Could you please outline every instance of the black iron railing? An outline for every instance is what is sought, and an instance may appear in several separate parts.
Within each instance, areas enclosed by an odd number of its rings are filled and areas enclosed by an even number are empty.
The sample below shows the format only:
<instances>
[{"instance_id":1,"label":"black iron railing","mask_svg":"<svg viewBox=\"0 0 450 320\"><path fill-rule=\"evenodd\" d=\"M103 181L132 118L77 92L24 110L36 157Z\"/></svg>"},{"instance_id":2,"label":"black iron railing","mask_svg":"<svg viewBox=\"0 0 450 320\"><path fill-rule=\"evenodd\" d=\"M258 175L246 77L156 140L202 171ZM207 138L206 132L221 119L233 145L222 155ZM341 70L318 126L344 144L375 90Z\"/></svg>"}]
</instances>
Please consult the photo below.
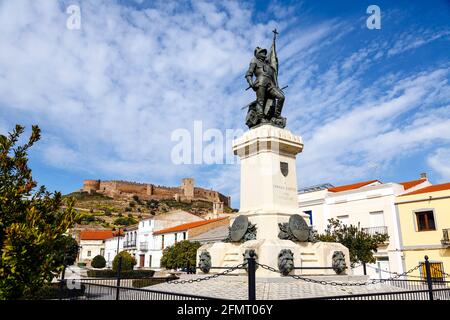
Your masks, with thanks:
<instances>
[{"instance_id":1,"label":"black iron railing","mask_svg":"<svg viewBox=\"0 0 450 320\"><path fill-rule=\"evenodd\" d=\"M362 228L361 230L366 233L370 235L381 234L388 234L388 231L387 226L377 226L379 227L374 227Z\"/></svg>"},{"instance_id":2,"label":"black iron railing","mask_svg":"<svg viewBox=\"0 0 450 320\"><path fill-rule=\"evenodd\" d=\"M449 238L450 232L450 228L445 229L441 230L443 231L443 237L441 241L442 245L449 246L450 246L450 236Z\"/></svg>"},{"instance_id":3,"label":"black iron railing","mask_svg":"<svg viewBox=\"0 0 450 320\"><path fill-rule=\"evenodd\" d=\"M143 251L148 251L148 242L140 242L139 247L140 250Z\"/></svg>"},{"instance_id":4,"label":"black iron railing","mask_svg":"<svg viewBox=\"0 0 450 320\"><path fill-rule=\"evenodd\" d=\"M293 274L286 275L294 280L327 286L353 288L351 287L386 285L382 287L375 287L371 293L343 295L339 296L322 296L299 299L340 300L450 300L450 281L435 281L432 277L432 267L426 255L424 261L408 271L388 279L374 279L361 282L341 282L330 280L310 278ZM95 300L184 300L215 299L211 297L147 289L132 288L133 283L126 279L121 279L120 271L118 271L116 279L82 279L77 281L65 280L62 274L60 299ZM232 267L215 267L210 269L227 269L220 273L203 277L183 280L172 280L167 283L175 285L182 285L187 283L202 282L226 275L237 269L245 269L248 277L248 300L256 300L256 271L258 267L280 274L280 270L257 262L252 251L245 263ZM398 279L402 276L407 276L423 266L425 280L408 280ZM121 259L119 258L118 270L121 269ZM386 290L378 293L377 290Z\"/></svg>"},{"instance_id":5,"label":"black iron railing","mask_svg":"<svg viewBox=\"0 0 450 320\"><path fill-rule=\"evenodd\" d=\"M123 247L126 248L131 248L136 247L136 241L124 241Z\"/></svg>"}]
</instances>

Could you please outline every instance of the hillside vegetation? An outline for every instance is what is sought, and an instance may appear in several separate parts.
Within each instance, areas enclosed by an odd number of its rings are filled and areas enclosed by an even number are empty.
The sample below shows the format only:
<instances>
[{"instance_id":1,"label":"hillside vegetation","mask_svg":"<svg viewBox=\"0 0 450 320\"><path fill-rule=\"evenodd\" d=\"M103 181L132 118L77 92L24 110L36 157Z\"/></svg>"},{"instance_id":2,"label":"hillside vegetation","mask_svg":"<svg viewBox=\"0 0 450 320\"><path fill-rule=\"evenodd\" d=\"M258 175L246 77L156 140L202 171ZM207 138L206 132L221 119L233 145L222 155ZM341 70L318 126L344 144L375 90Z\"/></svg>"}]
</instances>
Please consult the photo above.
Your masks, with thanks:
<instances>
[{"instance_id":1,"label":"hillside vegetation","mask_svg":"<svg viewBox=\"0 0 450 320\"><path fill-rule=\"evenodd\" d=\"M75 207L82 215L82 225L87 225L108 228L131 225L136 223L141 219L162 214L178 209L190 212L200 216L213 212L212 203L204 201L180 202L171 199L163 200L143 200L136 196L131 199L116 199L100 194L90 194L86 192L74 192L63 196L68 197L73 196L76 200ZM223 211L226 213L234 212L235 210L225 206Z\"/></svg>"}]
</instances>

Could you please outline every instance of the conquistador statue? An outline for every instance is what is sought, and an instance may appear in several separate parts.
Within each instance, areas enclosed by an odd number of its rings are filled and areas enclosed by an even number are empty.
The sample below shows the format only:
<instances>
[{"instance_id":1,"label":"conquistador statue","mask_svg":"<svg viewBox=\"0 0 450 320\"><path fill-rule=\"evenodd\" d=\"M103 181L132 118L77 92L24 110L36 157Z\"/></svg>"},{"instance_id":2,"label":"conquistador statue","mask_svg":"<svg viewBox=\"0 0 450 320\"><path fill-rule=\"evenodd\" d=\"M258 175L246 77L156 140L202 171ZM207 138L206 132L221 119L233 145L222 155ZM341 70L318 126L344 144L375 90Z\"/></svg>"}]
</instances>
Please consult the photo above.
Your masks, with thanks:
<instances>
[{"instance_id":1,"label":"conquistador statue","mask_svg":"<svg viewBox=\"0 0 450 320\"><path fill-rule=\"evenodd\" d=\"M246 124L251 128L259 124L269 123L284 128L286 124L286 119L280 116L281 114L285 98L281 88L279 88L277 79L278 71L278 60L275 49L276 30L274 30L274 35L273 42L269 56L267 58L267 50L259 47L254 50L254 58L251 59L250 65L245 77L249 85L256 93L256 100L248 105L249 109L247 115Z\"/></svg>"}]
</instances>

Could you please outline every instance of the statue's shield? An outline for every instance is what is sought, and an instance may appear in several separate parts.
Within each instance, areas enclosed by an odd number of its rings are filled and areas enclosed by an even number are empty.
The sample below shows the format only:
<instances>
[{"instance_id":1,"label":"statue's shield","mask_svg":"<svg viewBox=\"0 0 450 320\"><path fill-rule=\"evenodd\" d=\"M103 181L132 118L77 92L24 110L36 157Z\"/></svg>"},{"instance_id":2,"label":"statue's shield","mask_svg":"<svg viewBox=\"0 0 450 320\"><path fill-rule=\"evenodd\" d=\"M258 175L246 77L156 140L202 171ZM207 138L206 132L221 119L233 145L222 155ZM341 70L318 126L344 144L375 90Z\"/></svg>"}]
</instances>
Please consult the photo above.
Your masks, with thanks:
<instances>
[{"instance_id":1,"label":"statue's shield","mask_svg":"<svg viewBox=\"0 0 450 320\"><path fill-rule=\"evenodd\" d=\"M288 163L286 162L280 162L280 168L281 172L285 178L287 176L289 172Z\"/></svg>"},{"instance_id":2,"label":"statue's shield","mask_svg":"<svg viewBox=\"0 0 450 320\"><path fill-rule=\"evenodd\" d=\"M231 241L236 242L240 241L245 234L248 228L249 222L247 216L239 215L234 221L230 229L231 235Z\"/></svg>"},{"instance_id":3,"label":"statue's shield","mask_svg":"<svg viewBox=\"0 0 450 320\"><path fill-rule=\"evenodd\" d=\"M291 232L298 240L303 242L308 240L310 230L307 224L301 215L295 214L290 217L289 222L289 228Z\"/></svg>"}]
</instances>

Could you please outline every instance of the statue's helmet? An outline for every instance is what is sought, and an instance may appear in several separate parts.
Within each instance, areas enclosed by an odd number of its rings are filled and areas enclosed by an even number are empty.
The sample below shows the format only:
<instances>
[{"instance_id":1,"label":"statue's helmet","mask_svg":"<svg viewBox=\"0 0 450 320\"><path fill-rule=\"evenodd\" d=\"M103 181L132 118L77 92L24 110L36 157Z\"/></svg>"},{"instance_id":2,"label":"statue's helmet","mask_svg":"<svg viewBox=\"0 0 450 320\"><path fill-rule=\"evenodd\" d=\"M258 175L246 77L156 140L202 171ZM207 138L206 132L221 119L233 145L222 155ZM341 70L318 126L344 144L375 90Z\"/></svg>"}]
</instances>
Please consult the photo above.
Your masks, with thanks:
<instances>
[{"instance_id":1,"label":"statue's helmet","mask_svg":"<svg viewBox=\"0 0 450 320\"><path fill-rule=\"evenodd\" d=\"M267 54L267 50L263 48L257 47L256 47L254 51L254 56L256 57L259 55L257 54L263 53L265 57Z\"/></svg>"}]
</instances>

